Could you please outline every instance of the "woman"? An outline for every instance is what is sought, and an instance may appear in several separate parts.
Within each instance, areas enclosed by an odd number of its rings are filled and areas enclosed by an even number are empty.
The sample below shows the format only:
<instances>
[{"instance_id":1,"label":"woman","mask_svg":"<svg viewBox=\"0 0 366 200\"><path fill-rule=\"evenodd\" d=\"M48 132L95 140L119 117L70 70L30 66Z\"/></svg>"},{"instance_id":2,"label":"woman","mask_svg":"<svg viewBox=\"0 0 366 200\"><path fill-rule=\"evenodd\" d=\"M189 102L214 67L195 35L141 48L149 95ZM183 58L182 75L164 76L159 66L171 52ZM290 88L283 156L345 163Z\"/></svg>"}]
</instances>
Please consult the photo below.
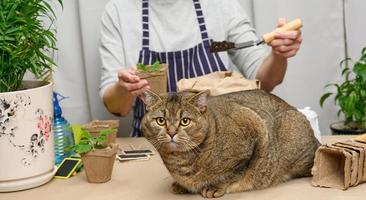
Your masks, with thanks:
<instances>
[{"instance_id":1,"label":"woman","mask_svg":"<svg viewBox=\"0 0 366 200\"><path fill-rule=\"evenodd\" d=\"M238 70L248 79L260 79L262 89L270 91L283 80L286 70L288 58L295 56L301 44L302 38L300 31L290 31L276 34L275 39L269 44L272 48L271 52L267 52L264 45L257 46L232 52L210 53L209 48L212 40L219 41L225 40L237 43L258 39L245 12L237 0L112 0L107 4L102 19L101 42L100 50L102 62L102 72L100 94L108 110L112 113L123 116L127 115L132 107L134 107L134 116L132 136L142 136L143 134L140 129L140 122L143 116L144 110L142 101L137 97L145 90L149 88L148 82L136 76L135 63L151 64L157 60L163 63L167 63L169 68L168 81L168 91L176 91L176 82L183 78L189 78L199 76L216 71L233 70ZM279 27L287 22L283 19L278 19Z\"/></svg>"}]
</instances>

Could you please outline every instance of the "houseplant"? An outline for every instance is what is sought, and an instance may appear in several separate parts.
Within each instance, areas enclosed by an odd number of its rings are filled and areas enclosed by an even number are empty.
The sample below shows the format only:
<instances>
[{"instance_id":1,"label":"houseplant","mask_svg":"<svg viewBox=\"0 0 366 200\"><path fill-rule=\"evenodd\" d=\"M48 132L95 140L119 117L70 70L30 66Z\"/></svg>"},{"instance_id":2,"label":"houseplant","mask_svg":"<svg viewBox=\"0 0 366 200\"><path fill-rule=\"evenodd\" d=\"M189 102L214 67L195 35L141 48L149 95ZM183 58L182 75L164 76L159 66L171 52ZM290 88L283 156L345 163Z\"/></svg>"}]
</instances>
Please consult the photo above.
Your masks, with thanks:
<instances>
[{"instance_id":1,"label":"houseplant","mask_svg":"<svg viewBox=\"0 0 366 200\"><path fill-rule=\"evenodd\" d=\"M108 134L114 133L112 129L106 129L100 131L98 137L93 137L89 132L84 129L82 129L81 137L79 143L72 146L71 149L73 151L80 154L83 164L87 178L88 182L93 183L103 183L109 181L111 178L114 163L118 149L118 145L115 143L106 144Z\"/></svg>"},{"instance_id":2,"label":"houseplant","mask_svg":"<svg viewBox=\"0 0 366 200\"><path fill-rule=\"evenodd\" d=\"M340 84L334 83L326 85L326 87L332 86L336 88L336 92L334 93L330 92L323 94L320 100L320 104L323 108L324 101L333 94L335 94L334 100L336 104L340 105L340 109L338 112L338 116L342 113L345 119L343 122L332 123L330 127L334 135L335 134L357 134L366 133L366 48L364 48L361 53L361 57L355 62L352 67L349 67L350 60L349 58L345 59L340 63L342 70L342 76L344 77L344 81Z\"/></svg>"},{"instance_id":3,"label":"houseplant","mask_svg":"<svg viewBox=\"0 0 366 200\"><path fill-rule=\"evenodd\" d=\"M167 65L165 64L161 64L158 60L151 65L147 65L141 64L142 63L137 64L137 75L141 78L143 78L147 80L150 86L151 90L158 94L165 93L166 93L167 89Z\"/></svg>"},{"instance_id":4,"label":"houseplant","mask_svg":"<svg viewBox=\"0 0 366 200\"><path fill-rule=\"evenodd\" d=\"M20 190L38 186L47 182L52 179L55 170L54 163L53 137L51 123L53 114L52 97L52 83L43 80L55 65L50 54L56 47L55 31L52 26L56 17L50 0L0 0L0 123L0 161L1 165L0 176L0 192ZM24 81L24 75L28 71L42 81ZM54 0L55 4L63 5L61 0Z\"/></svg>"}]
</instances>

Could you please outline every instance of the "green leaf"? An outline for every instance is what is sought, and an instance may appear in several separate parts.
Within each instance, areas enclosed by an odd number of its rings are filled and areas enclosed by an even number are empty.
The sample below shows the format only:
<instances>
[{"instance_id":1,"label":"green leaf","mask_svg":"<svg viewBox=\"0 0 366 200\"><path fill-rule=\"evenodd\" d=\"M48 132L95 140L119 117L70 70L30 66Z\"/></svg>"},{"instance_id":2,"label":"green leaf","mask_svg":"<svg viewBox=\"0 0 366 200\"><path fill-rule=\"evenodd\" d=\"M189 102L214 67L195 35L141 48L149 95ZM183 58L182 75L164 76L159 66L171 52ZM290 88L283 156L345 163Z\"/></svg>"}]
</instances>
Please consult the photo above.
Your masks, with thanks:
<instances>
[{"instance_id":1,"label":"green leaf","mask_svg":"<svg viewBox=\"0 0 366 200\"><path fill-rule=\"evenodd\" d=\"M137 69L140 71L144 72L148 69L146 69L146 65L142 64L143 63L138 63L137 65Z\"/></svg>"},{"instance_id":2,"label":"green leaf","mask_svg":"<svg viewBox=\"0 0 366 200\"><path fill-rule=\"evenodd\" d=\"M320 106L323 107L323 105L326 99L334 93L332 93L328 92L330 93L325 93L325 94L321 96L320 101Z\"/></svg>"},{"instance_id":3,"label":"green leaf","mask_svg":"<svg viewBox=\"0 0 366 200\"><path fill-rule=\"evenodd\" d=\"M348 64L350 63L348 62L353 60L350 58L347 58L343 59L340 63L340 67L343 68L349 68Z\"/></svg>"},{"instance_id":4,"label":"green leaf","mask_svg":"<svg viewBox=\"0 0 366 200\"><path fill-rule=\"evenodd\" d=\"M107 141L105 140L107 139L105 135L100 135L100 136L96 138L96 140L98 144L101 144Z\"/></svg>"},{"instance_id":5,"label":"green leaf","mask_svg":"<svg viewBox=\"0 0 366 200\"><path fill-rule=\"evenodd\" d=\"M81 125L78 124L75 124L71 125L71 126L74 138L75 144L79 144L80 141L82 137L83 133L81 126Z\"/></svg>"},{"instance_id":6,"label":"green leaf","mask_svg":"<svg viewBox=\"0 0 366 200\"><path fill-rule=\"evenodd\" d=\"M40 78L40 76L53 67L56 66L50 54L50 50L56 50L56 40L54 27L53 23L56 17L51 2L53 0L1 0L0 3L0 62L0 92L5 92L14 91L18 89L26 71L31 71L35 76ZM50 25L44 26L44 20L51 22ZM63 7L62 0L57 0L58 3Z\"/></svg>"},{"instance_id":7,"label":"green leaf","mask_svg":"<svg viewBox=\"0 0 366 200\"><path fill-rule=\"evenodd\" d=\"M59 4L61 5L62 9L64 8L62 0L58 0Z\"/></svg>"},{"instance_id":8,"label":"green leaf","mask_svg":"<svg viewBox=\"0 0 366 200\"><path fill-rule=\"evenodd\" d=\"M343 69L341 74L344 75L345 75L345 74L350 72L350 69L349 68L345 68Z\"/></svg>"},{"instance_id":9,"label":"green leaf","mask_svg":"<svg viewBox=\"0 0 366 200\"><path fill-rule=\"evenodd\" d=\"M87 139L91 139L92 138L91 134L87 131L86 130L82 130L82 135L81 139L85 139L83 138Z\"/></svg>"},{"instance_id":10,"label":"green leaf","mask_svg":"<svg viewBox=\"0 0 366 200\"><path fill-rule=\"evenodd\" d=\"M100 135L108 135L113 133L113 129L105 129L100 131Z\"/></svg>"},{"instance_id":11,"label":"green leaf","mask_svg":"<svg viewBox=\"0 0 366 200\"><path fill-rule=\"evenodd\" d=\"M361 52L361 56L360 60L366 60L366 47L364 48L363 48Z\"/></svg>"},{"instance_id":12,"label":"green leaf","mask_svg":"<svg viewBox=\"0 0 366 200\"><path fill-rule=\"evenodd\" d=\"M0 41L8 41L12 42L15 41L15 38L10 37L6 36L2 36L4 37L0 37Z\"/></svg>"},{"instance_id":13,"label":"green leaf","mask_svg":"<svg viewBox=\"0 0 366 200\"><path fill-rule=\"evenodd\" d=\"M337 117L340 117L340 115L342 112L341 108L337 113Z\"/></svg>"},{"instance_id":14,"label":"green leaf","mask_svg":"<svg viewBox=\"0 0 366 200\"><path fill-rule=\"evenodd\" d=\"M362 81L366 81L366 64L360 63L362 62L357 62L354 66L353 71L356 75L361 77L362 79Z\"/></svg>"},{"instance_id":15,"label":"green leaf","mask_svg":"<svg viewBox=\"0 0 366 200\"><path fill-rule=\"evenodd\" d=\"M148 66L145 65L141 63L138 63L137 66L138 71L143 72L155 72L160 70L161 68L161 66L160 61L155 61L152 65Z\"/></svg>"},{"instance_id":16,"label":"green leaf","mask_svg":"<svg viewBox=\"0 0 366 200\"><path fill-rule=\"evenodd\" d=\"M13 5L11 7L9 11L6 19L8 20L14 17L16 10L16 9L19 5L18 2L15 1Z\"/></svg>"},{"instance_id":17,"label":"green leaf","mask_svg":"<svg viewBox=\"0 0 366 200\"><path fill-rule=\"evenodd\" d=\"M79 144L81 145L76 145L75 151L80 154L82 153L86 153L92 150L92 149L91 145L87 145Z\"/></svg>"}]
</instances>

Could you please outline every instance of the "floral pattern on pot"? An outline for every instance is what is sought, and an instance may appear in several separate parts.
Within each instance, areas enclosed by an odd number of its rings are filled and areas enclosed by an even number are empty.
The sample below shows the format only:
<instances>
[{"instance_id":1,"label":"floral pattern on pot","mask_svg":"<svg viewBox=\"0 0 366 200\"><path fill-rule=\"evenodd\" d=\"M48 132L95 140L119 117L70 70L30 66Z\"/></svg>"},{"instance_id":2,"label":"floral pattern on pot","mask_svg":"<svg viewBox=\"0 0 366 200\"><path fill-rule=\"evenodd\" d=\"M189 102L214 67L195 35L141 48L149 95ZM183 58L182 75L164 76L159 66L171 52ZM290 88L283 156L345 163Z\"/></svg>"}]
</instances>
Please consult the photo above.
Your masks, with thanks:
<instances>
[{"instance_id":1,"label":"floral pattern on pot","mask_svg":"<svg viewBox=\"0 0 366 200\"><path fill-rule=\"evenodd\" d=\"M31 165L32 161L38 157L39 157L40 153L44 153L45 149L44 147L49 138L51 130L51 122L52 118L44 114L43 109L38 109L34 114L37 119L37 123L36 125L39 132L32 134L29 140L29 144L17 144L14 142L16 137L16 131L18 127L18 117L20 117L31 104L30 96L21 95L17 95L14 100L8 100L4 98L0 98L0 139L7 138L9 142L13 147L25 152L25 156L21 160L22 164L26 166Z\"/></svg>"},{"instance_id":2,"label":"floral pattern on pot","mask_svg":"<svg viewBox=\"0 0 366 200\"><path fill-rule=\"evenodd\" d=\"M51 127L51 118L48 116L43 114L43 111L39 109L36 114L38 115L39 120L37 126L40 131L40 134L44 135L45 140L48 141L49 135L50 137Z\"/></svg>"},{"instance_id":3,"label":"floral pattern on pot","mask_svg":"<svg viewBox=\"0 0 366 200\"><path fill-rule=\"evenodd\" d=\"M17 127L17 115L19 115L19 112L24 112L27 106L31 104L30 98L29 96L21 95L16 95L15 99L13 100L8 100L4 98L0 98L0 138L2 137L6 137L10 140L8 141L13 144L11 138L12 138L16 137L14 133Z\"/></svg>"}]
</instances>

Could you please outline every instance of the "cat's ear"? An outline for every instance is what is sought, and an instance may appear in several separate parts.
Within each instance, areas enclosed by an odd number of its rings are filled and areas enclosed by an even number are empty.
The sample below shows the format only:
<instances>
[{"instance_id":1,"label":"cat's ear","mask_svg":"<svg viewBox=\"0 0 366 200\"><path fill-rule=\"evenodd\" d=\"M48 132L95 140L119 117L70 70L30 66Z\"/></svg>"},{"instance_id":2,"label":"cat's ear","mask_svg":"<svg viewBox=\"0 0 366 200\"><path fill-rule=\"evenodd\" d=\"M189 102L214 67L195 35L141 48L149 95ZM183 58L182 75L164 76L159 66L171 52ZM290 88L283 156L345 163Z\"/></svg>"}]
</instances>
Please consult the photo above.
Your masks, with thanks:
<instances>
[{"instance_id":1,"label":"cat's ear","mask_svg":"<svg viewBox=\"0 0 366 200\"><path fill-rule=\"evenodd\" d=\"M209 90L204 90L192 96L189 100L189 102L198 108L201 113L205 112L207 109L208 99L210 92Z\"/></svg>"},{"instance_id":2,"label":"cat's ear","mask_svg":"<svg viewBox=\"0 0 366 200\"><path fill-rule=\"evenodd\" d=\"M148 110L154 105L160 101L161 101L161 99L158 94L157 94L150 90L145 90L143 93L142 100L146 106L146 110Z\"/></svg>"}]
</instances>

